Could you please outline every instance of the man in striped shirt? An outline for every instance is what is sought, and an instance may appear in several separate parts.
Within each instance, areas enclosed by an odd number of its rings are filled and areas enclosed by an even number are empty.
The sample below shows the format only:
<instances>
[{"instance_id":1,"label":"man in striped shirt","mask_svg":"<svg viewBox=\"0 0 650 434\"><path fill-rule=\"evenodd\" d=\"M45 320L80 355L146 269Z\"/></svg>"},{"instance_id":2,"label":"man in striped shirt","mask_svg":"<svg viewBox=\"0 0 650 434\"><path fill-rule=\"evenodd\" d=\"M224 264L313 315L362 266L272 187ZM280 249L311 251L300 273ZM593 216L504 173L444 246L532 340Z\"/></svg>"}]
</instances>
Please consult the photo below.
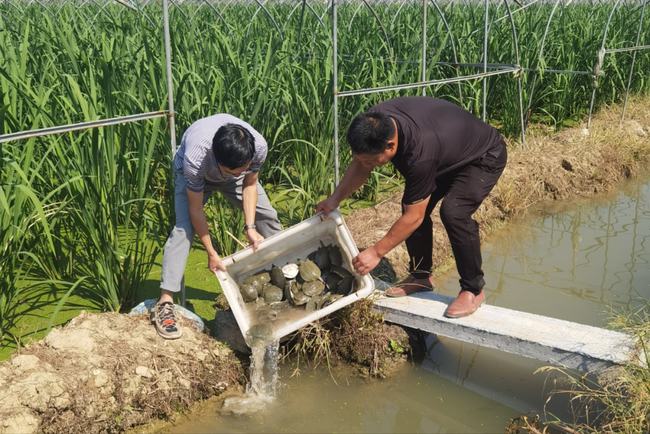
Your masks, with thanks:
<instances>
[{"instance_id":1,"label":"man in striped shirt","mask_svg":"<svg viewBox=\"0 0 650 434\"><path fill-rule=\"evenodd\" d=\"M259 171L267 156L268 148L265 139L249 124L229 114L218 114L195 121L185 132L173 161L175 176L175 225L165 245L162 265L160 298L151 313L151 319L160 335L169 339L179 338L182 334L174 313L173 295L181 290L183 276L193 237L196 232L208 255L208 268L213 271L225 269L211 240L203 208L213 191L219 191L236 207L243 210L246 236L255 249L263 239L281 230L277 215L258 179Z\"/></svg>"}]
</instances>

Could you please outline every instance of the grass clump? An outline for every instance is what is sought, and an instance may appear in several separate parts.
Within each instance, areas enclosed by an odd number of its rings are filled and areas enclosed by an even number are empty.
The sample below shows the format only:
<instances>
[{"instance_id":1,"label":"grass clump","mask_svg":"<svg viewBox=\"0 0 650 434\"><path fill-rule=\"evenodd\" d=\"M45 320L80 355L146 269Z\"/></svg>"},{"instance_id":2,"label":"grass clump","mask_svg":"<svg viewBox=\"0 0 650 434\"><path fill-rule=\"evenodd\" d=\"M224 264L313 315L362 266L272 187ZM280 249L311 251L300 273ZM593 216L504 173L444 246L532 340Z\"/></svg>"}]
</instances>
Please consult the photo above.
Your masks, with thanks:
<instances>
[{"instance_id":1,"label":"grass clump","mask_svg":"<svg viewBox=\"0 0 650 434\"><path fill-rule=\"evenodd\" d=\"M330 367L339 362L344 362L354 365L366 376L384 378L388 376L407 361L412 353L411 340L408 333L401 327L385 323L382 315L373 309L372 299L363 299L323 320L313 323L297 332L288 343L287 356L293 356L295 365L294 375L299 374L302 364L315 368L324 364Z\"/></svg>"},{"instance_id":2,"label":"grass clump","mask_svg":"<svg viewBox=\"0 0 650 434\"><path fill-rule=\"evenodd\" d=\"M513 420L507 432L517 433L524 432L538 433L557 432L582 433L650 433L650 364L648 360L647 343L650 332L650 304L646 304L642 309L630 315L618 315L611 322L612 326L632 334L637 340L640 364L631 362L623 366L612 367L596 374L592 373L578 375L556 367L544 367L536 371L549 374L558 372L565 381L565 386L553 391L547 401L547 405L553 398L568 397L571 415L571 421L562 421L552 415L546 415L550 419L543 423L539 421L539 417L522 416Z\"/></svg>"}]
</instances>

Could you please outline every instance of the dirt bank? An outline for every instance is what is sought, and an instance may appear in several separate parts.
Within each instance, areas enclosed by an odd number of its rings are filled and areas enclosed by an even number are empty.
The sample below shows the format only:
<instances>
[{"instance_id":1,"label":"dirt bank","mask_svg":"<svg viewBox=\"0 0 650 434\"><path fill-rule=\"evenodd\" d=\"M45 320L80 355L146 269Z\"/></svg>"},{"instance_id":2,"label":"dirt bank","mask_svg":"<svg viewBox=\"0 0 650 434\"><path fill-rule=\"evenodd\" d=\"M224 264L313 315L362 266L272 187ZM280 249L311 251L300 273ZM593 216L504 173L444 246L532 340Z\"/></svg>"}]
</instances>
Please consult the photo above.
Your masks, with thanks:
<instances>
[{"instance_id":1,"label":"dirt bank","mask_svg":"<svg viewBox=\"0 0 650 434\"><path fill-rule=\"evenodd\" d=\"M45 339L19 351L8 361L0 364L0 432L88 433L121 431L157 418L165 417L184 409L197 400L217 395L227 388L238 387L244 380L243 368L231 350L193 328L189 322L183 320L184 330L183 340L166 341L159 337L144 316L136 317L107 313L103 314L82 314L62 328L53 330Z\"/></svg>"},{"instance_id":2,"label":"dirt bank","mask_svg":"<svg viewBox=\"0 0 650 434\"><path fill-rule=\"evenodd\" d=\"M503 175L494 190L474 215L480 225L483 238L510 219L534 212L543 211L552 201L584 197L616 189L624 179L647 173L650 160L650 98L636 98L629 103L627 114L628 121L619 126L621 107L617 105L603 109L593 120L591 129L587 132L585 124L555 132L547 128L536 126L528 132L526 147L513 142L508 143L509 160ZM353 212L346 220L360 248L372 245L384 235L401 213L401 192L388 198L376 206ZM434 275L444 273L452 263L451 250L446 233L439 218L438 206L432 215L434 219L434 250L433 255ZM404 242L386 256L387 264L380 266L375 274L382 279L389 280L406 275L408 271L408 256Z\"/></svg>"}]
</instances>

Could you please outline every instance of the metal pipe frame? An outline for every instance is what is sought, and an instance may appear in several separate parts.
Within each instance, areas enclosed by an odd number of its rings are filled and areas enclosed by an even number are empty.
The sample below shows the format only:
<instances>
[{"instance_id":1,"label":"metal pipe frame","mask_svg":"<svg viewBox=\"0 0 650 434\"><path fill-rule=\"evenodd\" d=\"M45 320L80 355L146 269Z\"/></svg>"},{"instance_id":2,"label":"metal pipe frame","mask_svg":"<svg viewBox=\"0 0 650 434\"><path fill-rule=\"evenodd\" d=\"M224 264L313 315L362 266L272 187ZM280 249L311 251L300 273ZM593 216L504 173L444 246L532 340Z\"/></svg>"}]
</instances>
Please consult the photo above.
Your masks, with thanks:
<instances>
[{"instance_id":1,"label":"metal pipe frame","mask_svg":"<svg viewBox=\"0 0 650 434\"><path fill-rule=\"evenodd\" d=\"M640 46L636 46L628 47L612 49L606 49L604 50L605 54L619 53L628 52L635 52L650 49L650 45L646 45ZM641 21L640 26L643 25ZM645 10L645 7L642 9Z\"/></svg>"},{"instance_id":2,"label":"metal pipe frame","mask_svg":"<svg viewBox=\"0 0 650 434\"><path fill-rule=\"evenodd\" d=\"M523 146L526 147L523 100L523 74L520 72L516 74L518 90L518 99L520 127L520 138ZM520 63L520 54L519 50L518 37L511 10L507 0L504 0L504 4L506 8L510 23L515 53L515 60L518 66Z\"/></svg>"},{"instance_id":3,"label":"metal pipe frame","mask_svg":"<svg viewBox=\"0 0 650 434\"><path fill-rule=\"evenodd\" d=\"M175 113L174 109L173 86L173 79L171 47L171 43L169 23L169 5L168 0L162 0L163 10L163 26L165 57L166 80L168 95L168 120L169 124L172 158L176 151Z\"/></svg>"},{"instance_id":4,"label":"metal pipe frame","mask_svg":"<svg viewBox=\"0 0 650 434\"><path fill-rule=\"evenodd\" d=\"M629 72L621 121L624 120L637 51L650 50L650 45L639 45L647 0L643 2L635 46L618 48L606 48L607 36L612 19L623 0L616 0L608 17L594 71L574 71L541 67L529 68L520 66L518 42L512 15L542 0L533 0L517 9L511 10L506 0L504 2L508 13L489 22L489 1L485 0L483 54L482 64L459 63L453 34L443 12L435 0L430 0L441 18L446 29L450 36L454 58L454 62L435 62L435 64L457 67L462 66L481 68L481 73L462 75L445 79L426 80L427 22L427 0L422 0L423 14L421 72L419 82L344 91L339 91L338 74L338 25L337 0L331 0L333 64L333 80L334 156L335 185L338 185L340 177L339 156L340 151L339 136L339 98L400 90L421 88L425 95L427 87L453 83L459 83L459 95L462 100L461 82L479 79L483 80L482 116L485 121L487 114L487 78L511 73L517 76L520 102L520 120L522 124L522 143L525 143L525 124L523 112L522 72L546 72L562 74L591 75L597 80L606 54L633 52L632 64ZM169 3L175 0L162 0L163 12L163 29L168 100L168 110L136 114L73 124L24 131L0 135L0 143L15 141L107 126L141 121L166 116L169 124L171 151L173 155L176 151L175 115L173 93L173 77L169 20ZM515 48L516 64L488 64L488 46L490 25L509 18L512 29ZM261 10L282 35L282 30L266 6L267 0L253 0L258 6L254 18ZM375 11L366 0L362 0L361 5L365 4L376 19L392 52L387 33ZM540 59L543 55L544 45L553 16L560 0L557 0L543 36ZM588 125L590 129L597 90L594 86L590 103ZM323 20L309 4L307 0L302 0L303 14L305 6L315 15L320 23L324 25ZM207 0L201 0L207 4L225 24L224 16ZM127 7L134 7L133 2L115 0ZM183 287L181 303L185 304L185 292ZM96 1L94 0L82 0L82 4ZM11 7L16 7L12 1L6 1ZM105 10L101 8L94 18ZM402 1L399 10L403 7L406 1ZM65 7L65 1L57 13ZM179 9L180 13L187 17L183 10Z\"/></svg>"},{"instance_id":5,"label":"metal pipe frame","mask_svg":"<svg viewBox=\"0 0 650 434\"><path fill-rule=\"evenodd\" d=\"M421 82L409 83L394 85L360 89L340 92L337 94L339 98L352 96L372 94L390 91L412 89L454 83L479 79L507 74L516 74L520 72L521 68L509 66L505 66L504 68L493 71L467 75L444 79L439 79L429 80Z\"/></svg>"},{"instance_id":6,"label":"metal pipe frame","mask_svg":"<svg viewBox=\"0 0 650 434\"><path fill-rule=\"evenodd\" d=\"M609 28L613 17L622 0L616 0L616 1L608 17L604 30L600 49L597 55L596 63L594 67L594 84L591 97L587 127L588 131L590 129L592 120L597 88L596 83L603 65L604 57L606 53L606 44Z\"/></svg>"},{"instance_id":7,"label":"metal pipe frame","mask_svg":"<svg viewBox=\"0 0 650 434\"><path fill-rule=\"evenodd\" d=\"M173 91L173 78L171 46L171 42L169 20L169 0L162 0L163 12L163 32L164 40L165 60L166 78L168 97L168 120L170 135L171 155L173 159L176 152L176 142L175 117ZM186 307L186 289L184 280L184 276L181 282L181 305ZM170 209L170 214L172 213Z\"/></svg>"},{"instance_id":8,"label":"metal pipe frame","mask_svg":"<svg viewBox=\"0 0 650 434\"><path fill-rule=\"evenodd\" d=\"M164 117L168 115L168 111L158 111L128 115L111 118L52 127L23 131L0 135L0 143L4 143L23 140L38 137L62 134L77 131L98 128L107 126L137 122L160 117Z\"/></svg>"},{"instance_id":9,"label":"metal pipe frame","mask_svg":"<svg viewBox=\"0 0 650 434\"><path fill-rule=\"evenodd\" d=\"M483 73L487 75L488 49L489 17L489 0L484 0L484 35L483 58ZM482 84L483 93L482 98L482 120L485 122L487 118L487 81L483 79Z\"/></svg>"},{"instance_id":10,"label":"metal pipe frame","mask_svg":"<svg viewBox=\"0 0 650 434\"><path fill-rule=\"evenodd\" d=\"M332 26L332 34L333 70L333 102L334 142L334 160L335 182L335 186L338 186L339 182L339 125L338 100L339 96L338 77L338 35L337 0L331 0Z\"/></svg>"},{"instance_id":11,"label":"metal pipe frame","mask_svg":"<svg viewBox=\"0 0 650 434\"><path fill-rule=\"evenodd\" d=\"M426 82L426 68L427 64L426 60L427 44L427 0L422 0L422 9L423 13L422 22L422 42L421 65L421 82ZM422 87L422 96L426 96L426 87Z\"/></svg>"},{"instance_id":12,"label":"metal pipe frame","mask_svg":"<svg viewBox=\"0 0 650 434\"><path fill-rule=\"evenodd\" d=\"M633 72L636 61L637 54L639 50L634 50L626 87L622 112L620 122L621 123L623 122L625 117L629 95L629 91L631 86L633 76ZM643 25L645 14L645 10L649 0L645 0L642 8L635 42L635 46L639 47L640 40L641 36L641 32ZM650 48L650 44L646 47Z\"/></svg>"},{"instance_id":13,"label":"metal pipe frame","mask_svg":"<svg viewBox=\"0 0 650 434\"><path fill-rule=\"evenodd\" d=\"M436 10L442 21L449 36L451 43L452 53L454 58L454 62L458 64L458 56L456 46L454 39L453 33L445 15L442 10L439 6L436 0L430 0ZM458 84L459 100L462 105L463 101L462 87L460 81Z\"/></svg>"},{"instance_id":14,"label":"metal pipe frame","mask_svg":"<svg viewBox=\"0 0 650 434\"><path fill-rule=\"evenodd\" d=\"M473 74L444 79L426 80L426 59L427 39L426 32L427 0L422 0L423 14L422 43L421 70L421 81L417 82L352 90L340 92L338 81L338 23L337 0L331 0L332 26L333 75L332 80L333 85L334 159L335 185L339 185L339 153L340 149L339 136L339 111L338 100L345 97L372 94L398 90L421 88L424 96L427 87L452 83L459 83L479 79L483 79L483 121L487 116L487 83L486 78L510 73L518 76L518 86L522 143L525 143L525 132L523 118L523 94L521 80L522 68L518 65L519 60L518 44L516 40L516 31L511 11L506 0L507 16L510 20L514 39L517 65L489 65L496 70L488 72L489 4L489 0L484 0L484 35L482 73ZM456 52L452 34L445 18L435 0L431 0L442 19L452 40L452 47L456 58ZM363 4L367 5L374 16L379 21L374 11L365 0L361 0ZM386 37L386 33L380 21L380 25Z\"/></svg>"},{"instance_id":15,"label":"metal pipe frame","mask_svg":"<svg viewBox=\"0 0 650 434\"><path fill-rule=\"evenodd\" d=\"M545 64L541 61L544 57L545 43L550 29L551 23L560 3L561 0L556 0L554 4L546 24L544 32L541 40L539 52L537 56L537 62L530 87L530 91L528 99L528 105L526 109L526 116L525 123L528 124L530 120L529 115L533 102L533 98L539 74L546 72L546 68L540 68L540 64Z\"/></svg>"}]
</instances>

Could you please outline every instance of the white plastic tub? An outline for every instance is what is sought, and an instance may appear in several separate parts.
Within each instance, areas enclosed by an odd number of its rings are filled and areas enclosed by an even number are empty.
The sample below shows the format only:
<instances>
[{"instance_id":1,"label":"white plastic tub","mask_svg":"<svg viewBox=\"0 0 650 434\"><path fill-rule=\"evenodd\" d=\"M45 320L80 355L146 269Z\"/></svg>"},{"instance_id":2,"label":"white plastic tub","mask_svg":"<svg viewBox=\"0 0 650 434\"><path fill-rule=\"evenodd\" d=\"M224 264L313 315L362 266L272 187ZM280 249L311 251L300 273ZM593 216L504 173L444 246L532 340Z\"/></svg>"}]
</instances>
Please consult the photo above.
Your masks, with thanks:
<instances>
[{"instance_id":1,"label":"white plastic tub","mask_svg":"<svg viewBox=\"0 0 650 434\"><path fill-rule=\"evenodd\" d=\"M323 244L335 244L340 248L343 259L343 267L352 272L355 277L357 291L341 298L333 303L313 312L307 312L303 309L296 308L281 312L274 321L266 321L272 328L273 337L278 340L284 336L297 330L312 322L371 294L374 289L374 281L369 275L361 276L355 273L351 261L359 252L349 230L340 214L335 210L326 217L319 214L264 240L255 253L250 246L223 259L227 272L217 271L216 274L243 336L246 337L250 328L256 324L255 303L244 303L237 283L246 277L263 270L270 270L272 264L280 266L305 258Z\"/></svg>"}]
</instances>

